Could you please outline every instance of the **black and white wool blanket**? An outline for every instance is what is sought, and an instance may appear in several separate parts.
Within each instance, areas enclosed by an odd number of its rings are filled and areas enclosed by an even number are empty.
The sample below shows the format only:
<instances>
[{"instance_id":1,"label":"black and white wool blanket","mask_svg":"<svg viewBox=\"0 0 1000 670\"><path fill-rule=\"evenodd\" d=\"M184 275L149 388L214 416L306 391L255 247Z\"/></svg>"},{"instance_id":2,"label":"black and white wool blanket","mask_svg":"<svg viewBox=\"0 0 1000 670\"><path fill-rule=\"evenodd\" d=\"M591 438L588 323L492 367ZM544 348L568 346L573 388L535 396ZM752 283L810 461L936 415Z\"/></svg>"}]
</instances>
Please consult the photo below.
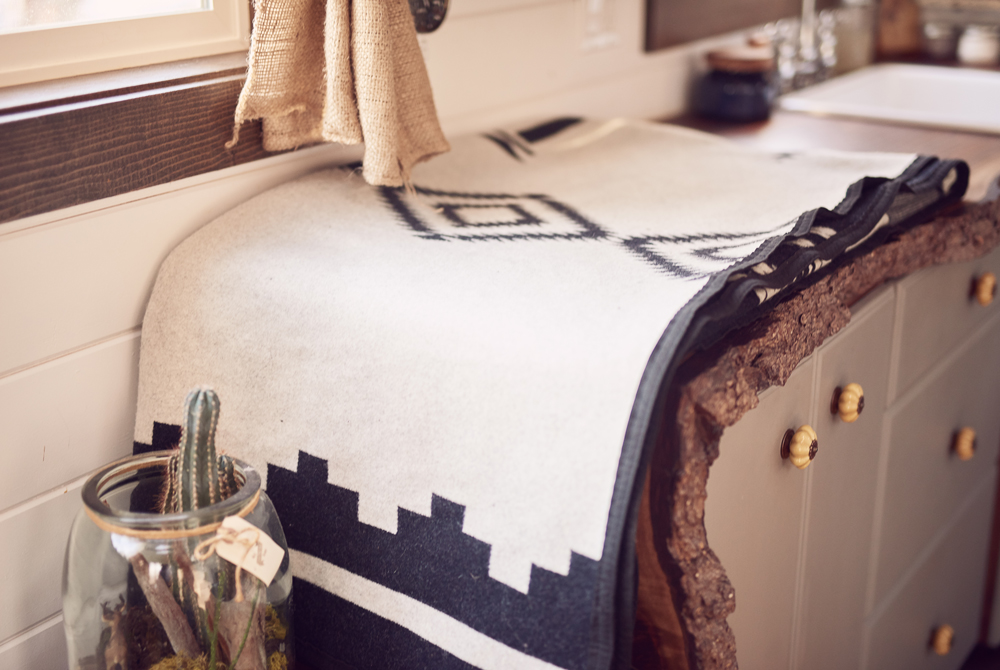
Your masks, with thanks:
<instances>
[{"instance_id":1,"label":"black and white wool blanket","mask_svg":"<svg viewBox=\"0 0 1000 670\"><path fill-rule=\"evenodd\" d=\"M756 316L804 282L965 191L967 166L912 154L758 153L694 131L642 122L562 120L457 139L452 152L414 170L413 190L370 187L349 167L316 172L261 194L202 228L171 253L159 272L143 323L135 449L165 448L177 439L182 399L195 385L212 385L222 399L217 444L258 468L285 528L291 551L298 646L319 664L374 669L441 670L452 668L603 670L628 667L635 599L634 532L656 398L680 357Z\"/></svg>"}]
</instances>

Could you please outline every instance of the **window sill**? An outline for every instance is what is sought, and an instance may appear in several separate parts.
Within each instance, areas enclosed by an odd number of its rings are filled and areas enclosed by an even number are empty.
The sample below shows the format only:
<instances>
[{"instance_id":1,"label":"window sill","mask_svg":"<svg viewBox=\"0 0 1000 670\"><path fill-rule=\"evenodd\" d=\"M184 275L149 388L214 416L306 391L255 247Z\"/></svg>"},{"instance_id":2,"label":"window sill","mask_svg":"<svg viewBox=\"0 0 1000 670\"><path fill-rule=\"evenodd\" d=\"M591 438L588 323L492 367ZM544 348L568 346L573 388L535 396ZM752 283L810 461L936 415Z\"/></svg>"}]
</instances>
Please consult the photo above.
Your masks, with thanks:
<instances>
[{"instance_id":1,"label":"window sill","mask_svg":"<svg viewBox=\"0 0 1000 670\"><path fill-rule=\"evenodd\" d=\"M236 53L0 89L0 223L80 204L257 160L270 155L262 149L260 123L248 123L241 131L239 143L230 151L223 146L231 136L235 108L245 75L245 53Z\"/></svg>"}]
</instances>

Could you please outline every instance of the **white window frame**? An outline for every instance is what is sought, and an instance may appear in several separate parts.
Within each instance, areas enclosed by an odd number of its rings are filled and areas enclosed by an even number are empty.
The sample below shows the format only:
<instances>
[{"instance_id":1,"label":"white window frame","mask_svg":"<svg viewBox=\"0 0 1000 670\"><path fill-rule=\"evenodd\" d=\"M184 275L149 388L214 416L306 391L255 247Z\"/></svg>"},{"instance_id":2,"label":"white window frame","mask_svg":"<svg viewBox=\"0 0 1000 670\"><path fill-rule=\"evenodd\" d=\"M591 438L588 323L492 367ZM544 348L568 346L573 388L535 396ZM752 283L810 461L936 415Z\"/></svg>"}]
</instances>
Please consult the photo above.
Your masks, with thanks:
<instances>
[{"instance_id":1,"label":"white window frame","mask_svg":"<svg viewBox=\"0 0 1000 670\"><path fill-rule=\"evenodd\" d=\"M248 0L213 0L213 8L209 10L126 20L14 32L0 35L0 87L10 86L197 57L247 50L249 46L250 24Z\"/></svg>"}]
</instances>

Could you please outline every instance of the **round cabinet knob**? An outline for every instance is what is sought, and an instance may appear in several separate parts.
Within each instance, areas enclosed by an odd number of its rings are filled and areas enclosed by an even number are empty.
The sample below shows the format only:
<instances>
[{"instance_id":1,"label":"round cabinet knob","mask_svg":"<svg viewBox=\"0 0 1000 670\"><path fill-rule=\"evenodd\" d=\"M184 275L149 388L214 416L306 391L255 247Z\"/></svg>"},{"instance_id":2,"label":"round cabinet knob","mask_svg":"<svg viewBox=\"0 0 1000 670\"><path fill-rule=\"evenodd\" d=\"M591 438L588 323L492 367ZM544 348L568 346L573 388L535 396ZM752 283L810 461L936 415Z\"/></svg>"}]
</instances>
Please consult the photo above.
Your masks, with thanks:
<instances>
[{"instance_id":1,"label":"round cabinet knob","mask_svg":"<svg viewBox=\"0 0 1000 670\"><path fill-rule=\"evenodd\" d=\"M852 423L858 419L864 408L864 393L862 387L856 383L850 383L840 391L837 403L837 412L842 421L848 423Z\"/></svg>"},{"instance_id":2,"label":"round cabinet knob","mask_svg":"<svg viewBox=\"0 0 1000 670\"><path fill-rule=\"evenodd\" d=\"M935 629L932 635L931 646L935 653L940 656L947 655L952 649L954 638L954 630L950 625L944 624Z\"/></svg>"},{"instance_id":3,"label":"round cabinet knob","mask_svg":"<svg viewBox=\"0 0 1000 670\"><path fill-rule=\"evenodd\" d=\"M953 444L953 449L958 458L963 461L968 461L974 457L976 446L976 431L969 427L963 427L955 436Z\"/></svg>"},{"instance_id":4,"label":"round cabinet knob","mask_svg":"<svg viewBox=\"0 0 1000 670\"><path fill-rule=\"evenodd\" d=\"M793 465L800 469L806 468L815 457L818 451L818 437L813 428L807 425L803 425L796 431L790 430L786 431L781 444L781 455L783 459L790 459Z\"/></svg>"},{"instance_id":5,"label":"round cabinet knob","mask_svg":"<svg viewBox=\"0 0 1000 670\"><path fill-rule=\"evenodd\" d=\"M997 279L993 272L986 272L978 277L975 283L974 294L978 303L983 306L987 306L991 304L996 295L997 289Z\"/></svg>"}]
</instances>

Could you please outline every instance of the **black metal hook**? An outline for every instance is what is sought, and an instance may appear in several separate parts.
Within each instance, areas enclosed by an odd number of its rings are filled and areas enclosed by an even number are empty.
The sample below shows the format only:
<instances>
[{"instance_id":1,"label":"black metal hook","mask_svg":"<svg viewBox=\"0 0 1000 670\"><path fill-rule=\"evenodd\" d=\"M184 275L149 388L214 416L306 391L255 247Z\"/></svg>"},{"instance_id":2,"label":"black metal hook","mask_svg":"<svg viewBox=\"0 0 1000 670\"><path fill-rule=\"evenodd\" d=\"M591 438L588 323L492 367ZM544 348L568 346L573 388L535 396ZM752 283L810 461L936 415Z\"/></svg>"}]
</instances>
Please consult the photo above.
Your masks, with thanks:
<instances>
[{"instance_id":1,"label":"black metal hook","mask_svg":"<svg viewBox=\"0 0 1000 670\"><path fill-rule=\"evenodd\" d=\"M444 19L448 8L448 0L409 0L409 4L411 12L414 18L416 29L418 33L429 33L434 31L440 26Z\"/></svg>"}]
</instances>

